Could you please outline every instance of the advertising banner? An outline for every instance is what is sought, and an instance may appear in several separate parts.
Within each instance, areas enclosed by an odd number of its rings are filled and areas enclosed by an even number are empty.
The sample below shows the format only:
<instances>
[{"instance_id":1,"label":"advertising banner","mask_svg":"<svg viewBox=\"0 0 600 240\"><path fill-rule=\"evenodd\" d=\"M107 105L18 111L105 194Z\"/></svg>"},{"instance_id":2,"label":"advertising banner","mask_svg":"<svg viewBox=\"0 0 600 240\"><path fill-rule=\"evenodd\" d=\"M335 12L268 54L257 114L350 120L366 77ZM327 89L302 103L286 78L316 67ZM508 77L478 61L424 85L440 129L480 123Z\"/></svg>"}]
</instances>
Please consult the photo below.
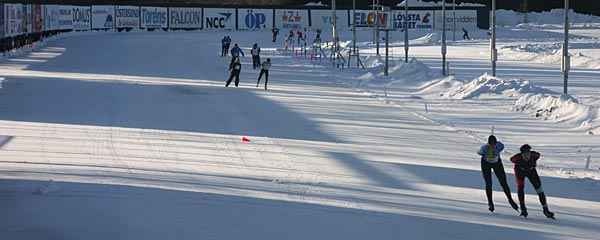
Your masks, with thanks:
<instances>
[{"instance_id":1,"label":"advertising banner","mask_svg":"<svg viewBox=\"0 0 600 240\"><path fill-rule=\"evenodd\" d=\"M73 29L79 31L86 30L90 30L91 28L91 7L89 6L72 6L72 19Z\"/></svg>"},{"instance_id":2,"label":"advertising banner","mask_svg":"<svg viewBox=\"0 0 600 240\"><path fill-rule=\"evenodd\" d=\"M134 6L116 6L116 28L139 28L140 26L140 7Z\"/></svg>"},{"instance_id":3,"label":"advertising banner","mask_svg":"<svg viewBox=\"0 0 600 240\"><path fill-rule=\"evenodd\" d=\"M38 4L34 4L33 7L33 32L38 33L42 32L42 13L41 8L42 10L42 5Z\"/></svg>"},{"instance_id":4,"label":"advertising banner","mask_svg":"<svg viewBox=\"0 0 600 240\"><path fill-rule=\"evenodd\" d=\"M477 10L455 10L456 22L456 29L466 28L467 29L473 29L477 28ZM434 25L435 29L442 29L442 15L443 11L439 10L435 11ZM453 26L453 10L446 10L446 30L452 30Z\"/></svg>"},{"instance_id":5,"label":"advertising banner","mask_svg":"<svg viewBox=\"0 0 600 240\"><path fill-rule=\"evenodd\" d=\"M111 5L95 5L91 7L92 17L92 29L113 29L115 26L115 6Z\"/></svg>"},{"instance_id":6,"label":"advertising banner","mask_svg":"<svg viewBox=\"0 0 600 240\"><path fill-rule=\"evenodd\" d=\"M72 15L73 7L69 5L60 5L59 8L59 30L72 30L73 28L73 20Z\"/></svg>"},{"instance_id":7,"label":"advertising banner","mask_svg":"<svg viewBox=\"0 0 600 240\"><path fill-rule=\"evenodd\" d=\"M282 29L286 28L297 29L302 29L306 27L309 27L308 10L304 10L282 9L276 9L275 14L275 24L278 28Z\"/></svg>"},{"instance_id":8,"label":"advertising banner","mask_svg":"<svg viewBox=\"0 0 600 240\"><path fill-rule=\"evenodd\" d=\"M4 15L5 17L4 8L4 4L0 4L0 39L5 37L5 20Z\"/></svg>"},{"instance_id":9,"label":"advertising banner","mask_svg":"<svg viewBox=\"0 0 600 240\"><path fill-rule=\"evenodd\" d=\"M236 18L235 9L213 8L203 8L204 29L211 29L232 30L236 30Z\"/></svg>"},{"instance_id":10,"label":"advertising banner","mask_svg":"<svg viewBox=\"0 0 600 240\"><path fill-rule=\"evenodd\" d=\"M405 29L408 23L408 29L433 29L433 17L434 10L412 10L411 11L409 7L408 15L406 15L404 10L394 11L392 15L392 22L393 28L398 29Z\"/></svg>"},{"instance_id":11,"label":"advertising banner","mask_svg":"<svg viewBox=\"0 0 600 240\"><path fill-rule=\"evenodd\" d=\"M21 34L22 26L22 20L23 9L22 4L4 4L4 20L5 26L4 33L5 31L5 36L9 37L16 36Z\"/></svg>"},{"instance_id":12,"label":"advertising banner","mask_svg":"<svg viewBox=\"0 0 600 240\"><path fill-rule=\"evenodd\" d=\"M311 10L311 27L319 29L331 28L332 20L332 10ZM336 28L346 28L349 26L348 15L348 10L336 10Z\"/></svg>"},{"instance_id":13,"label":"advertising banner","mask_svg":"<svg viewBox=\"0 0 600 240\"><path fill-rule=\"evenodd\" d=\"M273 9L259 9L239 8L237 14L238 12L238 19L237 23L238 29L252 30L269 29L273 29Z\"/></svg>"},{"instance_id":14,"label":"advertising banner","mask_svg":"<svg viewBox=\"0 0 600 240\"><path fill-rule=\"evenodd\" d=\"M149 29L164 28L168 28L167 16L168 18L167 11L167 7L141 7L141 11L140 24L141 28Z\"/></svg>"},{"instance_id":15,"label":"advertising banner","mask_svg":"<svg viewBox=\"0 0 600 240\"><path fill-rule=\"evenodd\" d=\"M44 10L45 8L44 16L42 21L43 25L43 31L49 31L58 30L59 28L59 6L57 5L43 5Z\"/></svg>"},{"instance_id":16,"label":"advertising banner","mask_svg":"<svg viewBox=\"0 0 600 240\"><path fill-rule=\"evenodd\" d=\"M387 25L391 24L392 17L390 12L384 12L380 11L376 13L372 10L356 10L354 14L354 18L351 14L351 18L350 22L356 25L356 27L372 27L379 23L379 26L383 28L390 28L392 27ZM352 14L353 11L349 12Z\"/></svg>"},{"instance_id":17,"label":"advertising banner","mask_svg":"<svg viewBox=\"0 0 600 240\"><path fill-rule=\"evenodd\" d=\"M22 30L21 28L21 33L28 33L28 29L30 29L27 25L30 21L31 17L29 17L29 19L26 18L29 16L31 16L31 9L29 8L29 4L23 4L23 10L21 15L22 19L21 20L21 24Z\"/></svg>"},{"instance_id":18,"label":"advertising banner","mask_svg":"<svg viewBox=\"0 0 600 240\"><path fill-rule=\"evenodd\" d=\"M169 28L190 29L200 29L202 26L202 8L183 8L169 7Z\"/></svg>"}]
</instances>

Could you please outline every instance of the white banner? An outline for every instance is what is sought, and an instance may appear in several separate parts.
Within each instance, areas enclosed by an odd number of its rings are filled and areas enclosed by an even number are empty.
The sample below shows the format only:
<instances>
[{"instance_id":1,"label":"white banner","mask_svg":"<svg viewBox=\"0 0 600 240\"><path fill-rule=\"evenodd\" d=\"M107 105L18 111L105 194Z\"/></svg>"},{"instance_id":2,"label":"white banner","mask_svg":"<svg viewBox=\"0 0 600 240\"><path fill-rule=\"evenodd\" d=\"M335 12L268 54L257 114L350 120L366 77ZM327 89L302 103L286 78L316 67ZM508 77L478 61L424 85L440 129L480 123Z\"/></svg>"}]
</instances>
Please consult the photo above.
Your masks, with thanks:
<instances>
[{"instance_id":1,"label":"white banner","mask_svg":"<svg viewBox=\"0 0 600 240\"><path fill-rule=\"evenodd\" d=\"M0 4L0 38L4 38L5 36L5 30L6 32L5 25L5 17L4 4Z\"/></svg>"},{"instance_id":2,"label":"white banner","mask_svg":"<svg viewBox=\"0 0 600 240\"><path fill-rule=\"evenodd\" d=\"M140 26L140 7L134 6L116 6L116 28L139 28Z\"/></svg>"},{"instance_id":3,"label":"white banner","mask_svg":"<svg viewBox=\"0 0 600 240\"><path fill-rule=\"evenodd\" d=\"M202 27L202 8L183 8L169 7L169 28L179 28L194 29L198 29Z\"/></svg>"},{"instance_id":4,"label":"white banner","mask_svg":"<svg viewBox=\"0 0 600 240\"><path fill-rule=\"evenodd\" d=\"M82 30L90 30L91 28L91 8L88 6L72 6L72 19L73 29L81 31Z\"/></svg>"},{"instance_id":5,"label":"white banner","mask_svg":"<svg viewBox=\"0 0 600 240\"><path fill-rule=\"evenodd\" d=\"M29 4L24 4L23 7L24 16L23 21L23 28L24 26L23 32L26 33L33 33L33 5Z\"/></svg>"},{"instance_id":6,"label":"white banner","mask_svg":"<svg viewBox=\"0 0 600 240\"><path fill-rule=\"evenodd\" d=\"M42 20L43 26L43 30L45 31L49 31L58 30L59 28L59 6L57 5L43 5L43 9L45 9L43 21Z\"/></svg>"},{"instance_id":7,"label":"white banner","mask_svg":"<svg viewBox=\"0 0 600 240\"><path fill-rule=\"evenodd\" d=\"M140 22L141 28L153 29L158 28L168 28L167 15L167 7L141 7L141 15Z\"/></svg>"},{"instance_id":8,"label":"white banner","mask_svg":"<svg viewBox=\"0 0 600 240\"><path fill-rule=\"evenodd\" d=\"M384 12L380 11L376 13L371 10L356 10L354 16L352 14L353 11L350 11L351 16L350 25L356 24L356 27L372 27L379 23L379 26L383 28L388 28L392 23L392 17L390 12Z\"/></svg>"},{"instance_id":9,"label":"white banner","mask_svg":"<svg viewBox=\"0 0 600 240\"><path fill-rule=\"evenodd\" d=\"M269 29L269 30L273 28L273 9L250 9L238 8L238 29L255 30L265 29Z\"/></svg>"},{"instance_id":10,"label":"white banner","mask_svg":"<svg viewBox=\"0 0 600 240\"><path fill-rule=\"evenodd\" d=\"M408 24L408 29L433 29L433 21L434 15L433 17L434 10L412 10L411 11L409 7L408 15L406 15L404 10L393 11L392 18L392 22L393 28L398 29L405 29L405 25Z\"/></svg>"},{"instance_id":11,"label":"white banner","mask_svg":"<svg viewBox=\"0 0 600 240\"><path fill-rule=\"evenodd\" d=\"M59 29L62 30L69 30L73 29L73 20L72 15L73 7L69 5L60 5L59 8Z\"/></svg>"},{"instance_id":12,"label":"white banner","mask_svg":"<svg viewBox=\"0 0 600 240\"><path fill-rule=\"evenodd\" d=\"M276 9L275 14L275 24L278 28L283 29L283 28L302 29L309 26L308 10L281 9Z\"/></svg>"},{"instance_id":13,"label":"white banner","mask_svg":"<svg viewBox=\"0 0 600 240\"><path fill-rule=\"evenodd\" d=\"M311 27L319 29L324 29L331 28L332 20L332 10L311 10ZM348 10L336 10L336 28L346 28L349 26L348 15Z\"/></svg>"},{"instance_id":14,"label":"white banner","mask_svg":"<svg viewBox=\"0 0 600 240\"><path fill-rule=\"evenodd\" d=\"M16 36L21 34L22 26L22 17L23 11L22 13L23 8L22 4L4 4L4 20L5 26L4 31L6 37Z\"/></svg>"},{"instance_id":15,"label":"white banner","mask_svg":"<svg viewBox=\"0 0 600 240\"><path fill-rule=\"evenodd\" d=\"M33 14L33 32L37 33L42 32L42 20L43 16L41 11L42 7L43 6L39 4L35 4L34 3L32 12Z\"/></svg>"},{"instance_id":16,"label":"white banner","mask_svg":"<svg viewBox=\"0 0 600 240\"><path fill-rule=\"evenodd\" d=\"M112 5L95 5L91 7L92 15L92 29L111 29L115 27L115 7Z\"/></svg>"},{"instance_id":17,"label":"white banner","mask_svg":"<svg viewBox=\"0 0 600 240\"><path fill-rule=\"evenodd\" d=\"M203 14L204 24L204 29L214 29L235 30L236 28L236 18L235 9L213 8L204 8Z\"/></svg>"},{"instance_id":18,"label":"white banner","mask_svg":"<svg viewBox=\"0 0 600 240\"><path fill-rule=\"evenodd\" d=\"M455 10L456 20L456 29L462 29L460 28L471 29L477 29L477 10ZM442 29L442 15L443 11L439 10L435 10L434 27L437 29ZM446 10L446 30L452 30L453 24L453 10Z\"/></svg>"}]
</instances>

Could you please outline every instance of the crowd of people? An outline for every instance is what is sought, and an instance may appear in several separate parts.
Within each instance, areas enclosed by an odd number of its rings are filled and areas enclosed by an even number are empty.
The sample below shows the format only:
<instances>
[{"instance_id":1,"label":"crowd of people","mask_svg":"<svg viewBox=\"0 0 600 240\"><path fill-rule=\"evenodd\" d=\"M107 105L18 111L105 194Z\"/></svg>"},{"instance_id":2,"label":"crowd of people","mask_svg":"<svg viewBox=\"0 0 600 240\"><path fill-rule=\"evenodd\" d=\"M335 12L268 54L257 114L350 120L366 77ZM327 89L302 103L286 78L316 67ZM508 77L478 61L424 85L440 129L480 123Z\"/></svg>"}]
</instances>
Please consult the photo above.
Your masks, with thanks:
<instances>
[{"instance_id":1,"label":"crowd of people","mask_svg":"<svg viewBox=\"0 0 600 240\"><path fill-rule=\"evenodd\" d=\"M242 67L241 61L241 57L245 57L244 53L237 43L235 43L233 48L229 49L231 43L231 39L229 36L225 36L221 41L221 56L223 57L231 55L231 59L229 64L229 68L230 76L226 82L225 87L229 86L235 77L234 85L238 88L240 81L240 75ZM264 62L260 63L260 56L261 50L257 43L254 43L250 52L252 56L253 69L260 69L260 72L257 81L256 87L258 87L261 79L264 74L265 78L265 82L264 89L267 90L267 87L269 75L269 69L271 66L271 59L267 58ZM273 30L273 40L275 42L278 30Z\"/></svg>"},{"instance_id":2,"label":"crowd of people","mask_svg":"<svg viewBox=\"0 0 600 240\"><path fill-rule=\"evenodd\" d=\"M229 36L224 36L221 42L221 57L225 57L231 54L231 59L229 65L230 76L226 82L225 87L228 87L235 78L234 86L239 87L241 68L242 70L242 64L241 57L246 57L243 51L236 42L231 50L230 47L232 41ZM260 70L257 81L256 87L258 87L263 76L265 76L264 89L267 90L267 87L269 75L269 70L272 64L270 57L261 63L261 57L260 59L261 49L257 43L254 43L250 51L252 58L252 63L253 69L258 69ZM286 43L291 44L295 43L300 44L306 41L306 29L303 31L291 29L289 33L286 36ZM275 26L272 30L272 42L276 42L279 34L279 29ZM320 35L321 31L317 29L317 36L315 40L320 43Z\"/></svg>"}]
</instances>

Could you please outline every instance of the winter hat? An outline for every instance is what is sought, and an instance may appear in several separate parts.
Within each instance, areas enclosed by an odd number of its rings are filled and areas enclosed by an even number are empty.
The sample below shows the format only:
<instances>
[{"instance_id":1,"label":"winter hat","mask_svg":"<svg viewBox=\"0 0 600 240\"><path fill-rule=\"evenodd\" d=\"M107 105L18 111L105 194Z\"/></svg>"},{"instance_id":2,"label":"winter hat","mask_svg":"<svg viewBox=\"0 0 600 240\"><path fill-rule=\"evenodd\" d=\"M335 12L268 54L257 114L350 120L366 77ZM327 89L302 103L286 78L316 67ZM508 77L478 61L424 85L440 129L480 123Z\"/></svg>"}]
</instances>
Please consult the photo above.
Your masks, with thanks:
<instances>
[{"instance_id":1,"label":"winter hat","mask_svg":"<svg viewBox=\"0 0 600 240\"><path fill-rule=\"evenodd\" d=\"M523 153L530 152L531 148L531 146L527 144L525 144L520 147L520 152Z\"/></svg>"},{"instance_id":2,"label":"winter hat","mask_svg":"<svg viewBox=\"0 0 600 240\"><path fill-rule=\"evenodd\" d=\"M269 62L270 62L270 58L267 58L266 61Z\"/></svg>"},{"instance_id":3,"label":"winter hat","mask_svg":"<svg viewBox=\"0 0 600 240\"><path fill-rule=\"evenodd\" d=\"M497 142L497 140L495 136L494 135L490 135L488 138L488 144L496 144Z\"/></svg>"}]
</instances>

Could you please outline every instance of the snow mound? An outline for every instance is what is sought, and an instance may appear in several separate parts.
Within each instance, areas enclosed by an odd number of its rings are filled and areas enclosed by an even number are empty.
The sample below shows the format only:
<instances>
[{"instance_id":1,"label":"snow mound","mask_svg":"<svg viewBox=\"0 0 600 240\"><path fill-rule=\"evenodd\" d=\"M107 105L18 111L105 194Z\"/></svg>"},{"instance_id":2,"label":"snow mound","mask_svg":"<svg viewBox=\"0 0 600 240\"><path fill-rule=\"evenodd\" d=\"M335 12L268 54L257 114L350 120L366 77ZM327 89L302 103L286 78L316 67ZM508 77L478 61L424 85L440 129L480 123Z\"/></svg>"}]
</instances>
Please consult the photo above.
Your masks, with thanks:
<instances>
[{"instance_id":1,"label":"snow mound","mask_svg":"<svg viewBox=\"0 0 600 240\"><path fill-rule=\"evenodd\" d=\"M373 73L369 72L366 73L359 77L360 80L364 81L368 81L376 79L376 77Z\"/></svg>"},{"instance_id":2,"label":"snow mound","mask_svg":"<svg viewBox=\"0 0 600 240\"><path fill-rule=\"evenodd\" d=\"M382 56L381 56L373 55L375 56L370 56L363 60L362 61L365 68L374 68L378 67L383 66L385 62L384 61Z\"/></svg>"},{"instance_id":3,"label":"snow mound","mask_svg":"<svg viewBox=\"0 0 600 240\"><path fill-rule=\"evenodd\" d=\"M428 66L415 58L413 58L407 63L401 61L397 64L391 67L389 71L391 76L399 77L400 80L393 81L391 82L392 86L396 82L404 84L415 84L419 85L424 83L441 77L441 74L436 71L431 70Z\"/></svg>"},{"instance_id":4,"label":"snow mound","mask_svg":"<svg viewBox=\"0 0 600 240\"><path fill-rule=\"evenodd\" d=\"M471 81L470 82L449 90L441 94L441 96L445 96L449 98L458 99L471 99L476 98L484 94L500 95L504 97L515 97L527 93L550 94L555 94L552 91L538 87L528 82L521 79L514 79L506 80L489 75L486 72L485 74Z\"/></svg>"},{"instance_id":5,"label":"snow mound","mask_svg":"<svg viewBox=\"0 0 600 240\"><path fill-rule=\"evenodd\" d=\"M545 120L553 120L557 122L566 122L575 123L587 129L589 135L593 135L592 130L600 126L600 106L591 106L579 103L579 101L567 94L559 95L561 96L544 94L526 94L517 100L513 108L515 111L522 112L529 112L535 117L539 117Z\"/></svg>"},{"instance_id":6,"label":"snow mound","mask_svg":"<svg viewBox=\"0 0 600 240\"><path fill-rule=\"evenodd\" d=\"M561 64L562 58L562 43L552 43L548 44L527 44L511 45L505 46L499 49L499 55L514 59L547 63L556 64ZM571 57L571 66L585 67L595 69L600 69L600 59L593 58L592 56L588 56L576 50L579 49L596 49L600 48L600 42L595 42L593 43L573 43L569 44L569 54Z\"/></svg>"},{"instance_id":7,"label":"snow mound","mask_svg":"<svg viewBox=\"0 0 600 240\"><path fill-rule=\"evenodd\" d=\"M434 95L438 96L443 95L441 94L449 89L451 89L456 88L464 84L464 81L458 79L453 76L449 76L444 78L432 80L427 82L422 86L422 90L417 93L420 95Z\"/></svg>"},{"instance_id":8,"label":"snow mound","mask_svg":"<svg viewBox=\"0 0 600 240\"><path fill-rule=\"evenodd\" d=\"M530 27L535 25L552 24L562 24L564 20L564 9L553 9L549 12L531 12L527 13L527 22L532 24L524 25L520 25L520 27ZM505 25L516 26L524 22L525 17L523 13L521 13L510 10L497 9L496 13L499 25ZM570 8L569 13L569 22L574 23L593 23L600 22L600 17L590 15L575 13Z\"/></svg>"},{"instance_id":9,"label":"snow mound","mask_svg":"<svg viewBox=\"0 0 600 240\"><path fill-rule=\"evenodd\" d=\"M49 196L58 193L60 190L60 188L58 184L52 180L49 180L49 182L37 188L34 192L34 194L46 196Z\"/></svg>"},{"instance_id":10,"label":"snow mound","mask_svg":"<svg viewBox=\"0 0 600 240\"><path fill-rule=\"evenodd\" d=\"M414 42L432 44L439 44L440 42L440 36L436 33L428 33L428 34L422 37L415 39Z\"/></svg>"}]
</instances>

